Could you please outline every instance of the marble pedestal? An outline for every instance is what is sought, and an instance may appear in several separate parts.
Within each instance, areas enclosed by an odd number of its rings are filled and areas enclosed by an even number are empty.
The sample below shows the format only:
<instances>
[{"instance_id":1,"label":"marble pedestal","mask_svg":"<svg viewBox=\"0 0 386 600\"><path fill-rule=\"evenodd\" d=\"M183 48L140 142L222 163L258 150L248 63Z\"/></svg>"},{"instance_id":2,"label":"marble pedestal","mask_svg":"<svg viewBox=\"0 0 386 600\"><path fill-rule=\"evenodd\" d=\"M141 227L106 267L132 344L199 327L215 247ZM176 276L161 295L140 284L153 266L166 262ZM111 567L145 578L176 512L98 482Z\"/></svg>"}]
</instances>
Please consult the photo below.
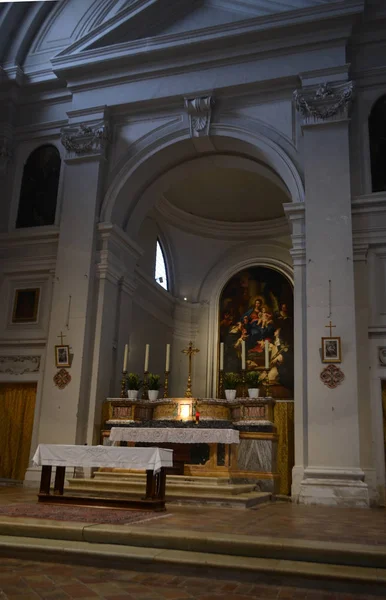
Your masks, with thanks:
<instances>
[{"instance_id":1,"label":"marble pedestal","mask_svg":"<svg viewBox=\"0 0 386 600\"><path fill-rule=\"evenodd\" d=\"M298 499L298 503L313 505L340 506L358 508L366 508L370 506L368 487L364 482L364 473L359 469L352 470L336 469L314 469L310 468L305 470L304 478L300 485L300 491Z\"/></svg>"}]
</instances>

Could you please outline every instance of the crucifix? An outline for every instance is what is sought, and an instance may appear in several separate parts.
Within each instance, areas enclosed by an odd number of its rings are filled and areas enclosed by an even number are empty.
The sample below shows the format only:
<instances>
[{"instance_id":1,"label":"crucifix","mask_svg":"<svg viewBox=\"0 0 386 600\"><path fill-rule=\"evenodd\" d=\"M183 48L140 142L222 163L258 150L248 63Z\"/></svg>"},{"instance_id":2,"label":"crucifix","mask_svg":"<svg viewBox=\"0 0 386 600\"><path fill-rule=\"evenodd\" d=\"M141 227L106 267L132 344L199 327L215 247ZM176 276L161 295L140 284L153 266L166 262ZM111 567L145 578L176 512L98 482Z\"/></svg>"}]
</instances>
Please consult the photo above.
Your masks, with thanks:
<instances>
[{"instance_id":1,"label":"crucifix","mask_svg":"<svg viewBox=\"0 0 386 600\"><path fill-rule=\"evenodd\" d=\"M332 337L332 328L334 328L337 326L332 325L331 319L328 326L327 324L325 327L330 329L330 336L328 337Z\"/></svg>"},{"instance_id":2,"label":"crucifix","mask_svg":"<svg viewBox=\"0 0 386 600\"><path fill-rule=\"evenodd\" d=\"M61 338L61 344L63 347L63 338L67 336L65 335L63 335L62 332L62 330L59 336L56 337Z\"/></svg>"},{"instance_id":3,"label":"crucifix","mask_svg":"<svg viewBox=\"0 0 386 600\"><path fill-rule=\"evenodd\" d=\"M187 348L181 351L189 357L188 376L187 386L186 390L185 395L186 398L190 398L192 397L191 388L191 374L192 356L200 351L199 350L199 349L193 347L193 343L191 342L190 341L188 348Z\"/></svg>"}]
</instances>

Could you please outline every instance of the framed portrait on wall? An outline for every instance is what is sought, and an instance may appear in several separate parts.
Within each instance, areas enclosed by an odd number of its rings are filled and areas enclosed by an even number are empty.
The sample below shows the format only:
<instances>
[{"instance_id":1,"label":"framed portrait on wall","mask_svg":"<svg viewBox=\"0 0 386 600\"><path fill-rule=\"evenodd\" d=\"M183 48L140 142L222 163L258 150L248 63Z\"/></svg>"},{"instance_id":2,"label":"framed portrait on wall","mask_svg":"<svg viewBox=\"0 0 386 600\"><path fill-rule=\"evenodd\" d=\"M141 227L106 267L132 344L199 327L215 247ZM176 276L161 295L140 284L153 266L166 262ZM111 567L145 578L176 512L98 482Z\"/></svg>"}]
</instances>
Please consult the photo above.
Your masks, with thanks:
<instances>
[{"instance_id":1,"label":"framed portrait on wall","mask_svg":"<svg viewBox=\"0 0 386 600\"><path fill-rule=\"evenodd\" d=\"M322 337L322 363L340 363L342 359L341 358L341 341L340 337Z\"/></svg>"},{"instance_id":2,"label":"framed portrait on wall","mask_svg":"<svg viewBox=\"0 0 386 600\"><path fill-rule=\"evenodd\" d=\"M70 357L69 346L67 345L56 345L55 348L55 359L56 367L60 368L65 367L70 367Z\"/></svg>"},{"instance_id":3,"label":"framed portrait on wall","mask_svg":"<svg viewBox=\"0 0 386 600\"><path fill-rule=\"evenodd\" d=\"M24 288L20 289L15 289L12 316L12 323L35 323L37 322L40 294L40 288Z\"/></svg>"}]
</instances>

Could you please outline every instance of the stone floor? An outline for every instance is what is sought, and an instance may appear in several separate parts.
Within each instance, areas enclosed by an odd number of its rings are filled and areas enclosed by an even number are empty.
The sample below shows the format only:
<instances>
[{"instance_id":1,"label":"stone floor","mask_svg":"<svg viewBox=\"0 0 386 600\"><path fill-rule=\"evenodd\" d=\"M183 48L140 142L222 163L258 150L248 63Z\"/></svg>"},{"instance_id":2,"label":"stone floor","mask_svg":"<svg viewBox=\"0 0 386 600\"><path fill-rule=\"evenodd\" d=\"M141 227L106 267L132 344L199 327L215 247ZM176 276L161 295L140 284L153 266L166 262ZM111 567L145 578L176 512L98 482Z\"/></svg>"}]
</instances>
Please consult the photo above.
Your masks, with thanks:
<instances>
[{"instance_id":1,"label":"stone floor","mask_svg":"<svg viewBox=\"0 0 386 600\"><path fill-rule=\"evenodd\" d=\"M188 573L183 567L161 570L149 565L132 569L116 569L110 559L105 567L70 565L0 557L0 600L11 599L29 600L36 599L58 600L103 598L107 600L268 600L272 598L302 600L372 600L386 598L386 590L334 583L281 577L267 578L262 575L252 580L247 578L235 580L228 573L202 572ZM310 507L281 502L249 509L233 509L169 505L170 517L157 521L157 529L186 529L205 532L237 533L245 535L356 543L364 545L375 545L386 546L386 511L382 509L353 509ZM0 504L20 502L36 503L36 490L0 486ZM140 528L147 525L139 523L132 526Z\"/></svg>"}]
</instances>

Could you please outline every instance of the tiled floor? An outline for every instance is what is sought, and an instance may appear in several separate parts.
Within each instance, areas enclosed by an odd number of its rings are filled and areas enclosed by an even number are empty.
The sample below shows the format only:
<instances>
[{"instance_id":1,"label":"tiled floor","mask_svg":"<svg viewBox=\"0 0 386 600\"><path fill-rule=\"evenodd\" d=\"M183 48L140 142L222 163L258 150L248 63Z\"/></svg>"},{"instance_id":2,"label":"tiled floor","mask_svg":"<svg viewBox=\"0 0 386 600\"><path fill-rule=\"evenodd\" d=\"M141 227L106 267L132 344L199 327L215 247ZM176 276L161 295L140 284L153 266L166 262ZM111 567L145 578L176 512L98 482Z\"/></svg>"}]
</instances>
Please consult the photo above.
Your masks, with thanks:
<instances>
[{"instance_id":1,"label":"tiled floor","mask_svg":"<svg viewBox=\"0 0 386 600\"><path fill-rule=\"evenodd\" d=\"M309 584L280 581L270 584L262 578L257 582L243 582L211 577L201 577L152 572L148 570L144 572L47 563L9 559L1 559L0 568L0 600L61 600L72 599L93 600L100 598L107 600L266 600L274 599L287 600L378 600L384 596L381 591L377 594L372 590L362 591L322 590L316 581Z\"/></svg>"},{"instance_id":2,"label":"tiled floor","mask_svg":"<svg viewBox=\"0 0 386 600\"><path fill-rule=\"evenodd\" d=\"M356 509L308 506L292 504L288 502L279 502L250 509L232 509L213 507L168 505L168 512L172 514L166 519L159 519L156 523L157 529L186 529L205 532L225 532L231 534L237 534L324 541L330 541L376 545L386 545L386 510L382 508L372 509ZM0 487L0 504L19 502L36 502L36 490L20 488ZM147 527L146 522L134 525L138 527Z\"/></svg>"}]
</instances>

